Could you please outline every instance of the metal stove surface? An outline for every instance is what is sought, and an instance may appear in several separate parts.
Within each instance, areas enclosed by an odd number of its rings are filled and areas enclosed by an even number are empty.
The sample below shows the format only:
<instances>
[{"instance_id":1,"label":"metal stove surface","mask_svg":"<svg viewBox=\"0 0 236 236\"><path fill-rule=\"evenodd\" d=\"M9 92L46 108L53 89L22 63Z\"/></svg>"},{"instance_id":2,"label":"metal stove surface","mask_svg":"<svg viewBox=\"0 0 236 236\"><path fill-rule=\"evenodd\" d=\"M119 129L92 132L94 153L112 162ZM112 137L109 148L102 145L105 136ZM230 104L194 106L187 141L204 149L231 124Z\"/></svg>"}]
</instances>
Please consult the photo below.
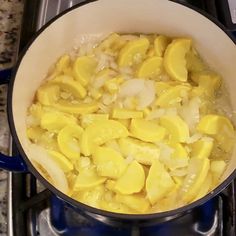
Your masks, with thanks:
<instances>
[{"instance_id":1,"label":"metal stove surface","mask_svg":"<svg viewBox=\"0 0 236 236\"><path fill-rule=\"evenodd\" d=\"M113 228L87 218L75 211L53 195L41 185L31 174L9 173L9 178L8 193L9 197L8 214L8 236L57 236L61 235L76 236L101 236L113 235L132 236L138 235L143 236L160 236L173 236L177 235L186 236L196 236L200 235L213 236L231 236L235 235L235 225L236 221L235 214L236 209L235 204L236 200L235 195L235 181L218 196L200 207L178 219L159 225L152 227L140 228L136 225L129 228ZM41 28L44 24L56 15L68 8L78 3L84 2L86 0L25 0L25 6L24 17L21 36L20 51L36 31ZM217 10L225 0L210 0L206 1L202 0L197 1L193 0L179 0L180 3L188 3L203 9L226 24L227 19L221 11ZM229 29L235 28L233 20L227 25ZM17 152L13 143L13 154ZM231 7L231 12L236 11ZM225 9L228 7L219 9Z\"/></svg>"}]
</instances>

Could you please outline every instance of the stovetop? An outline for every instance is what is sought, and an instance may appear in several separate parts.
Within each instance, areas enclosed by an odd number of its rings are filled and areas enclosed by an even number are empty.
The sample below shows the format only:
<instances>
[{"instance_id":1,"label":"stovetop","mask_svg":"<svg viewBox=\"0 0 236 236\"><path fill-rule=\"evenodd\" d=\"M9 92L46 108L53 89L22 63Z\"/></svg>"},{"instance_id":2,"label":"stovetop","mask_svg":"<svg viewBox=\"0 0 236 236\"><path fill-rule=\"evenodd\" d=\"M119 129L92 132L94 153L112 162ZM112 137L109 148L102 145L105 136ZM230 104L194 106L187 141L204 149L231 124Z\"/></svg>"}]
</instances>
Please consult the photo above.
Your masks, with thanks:
<instances>
[{"instance_id":1,"label":"stovetop","mask_svg":"<svg viewBox=\"0 0 236 236\"><path fill-rule=\"evenodd\" d=\"M29 173L9 173L8 196L8 236L57 236L61 235L70 236L114 236L118 235L127 236L173 236L177 235L186 236L196 236L200 235L211 236L230 236L236 235L236 218L235 214L236 206L236 181L231 183L224 191L214 198L206 203L181 217L166 223L161 224L150 227L140 227L137 225L133 225L129 228L116 228L102 224L75 211L45 188ZM25 6L21 34L21 39L19 47L20 51L26 44L35 32L43 26L46 22L59 13L72 6L86 0L25 0ZM176 2L189 4L199 8L212 15L227 27L227 29L235 34L236 30L236 0L178 0ZM14 144L12 146L12 153L16 155L17 151Z\"/></svg>"}]
</instances>

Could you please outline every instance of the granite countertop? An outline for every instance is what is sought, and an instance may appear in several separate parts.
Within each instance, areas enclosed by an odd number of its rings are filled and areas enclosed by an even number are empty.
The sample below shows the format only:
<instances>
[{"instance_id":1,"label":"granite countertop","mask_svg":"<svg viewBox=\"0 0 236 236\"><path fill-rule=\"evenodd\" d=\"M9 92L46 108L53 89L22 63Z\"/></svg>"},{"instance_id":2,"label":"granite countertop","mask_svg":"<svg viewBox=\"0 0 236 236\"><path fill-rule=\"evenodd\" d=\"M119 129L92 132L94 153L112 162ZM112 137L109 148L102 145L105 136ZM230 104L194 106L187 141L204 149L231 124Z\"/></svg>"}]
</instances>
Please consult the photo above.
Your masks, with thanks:
<instances>
[{"instance_id":1,"label":"granite countertop","mask_svg":"<svg viewBox=\"0 0 236 236\"><path fill-rule=\"evenodd\" d=\"M0 0L0 70L12 67L15 62L19 36L21 22L21 18L23 10L23 0ZM7 85L0 85L0 151L8 155L9 139L9 130L7 121L6 108L6 103ZM7 172L0 169L0 236L7 236L7 191Z\"/></svg>"}]
</instances>

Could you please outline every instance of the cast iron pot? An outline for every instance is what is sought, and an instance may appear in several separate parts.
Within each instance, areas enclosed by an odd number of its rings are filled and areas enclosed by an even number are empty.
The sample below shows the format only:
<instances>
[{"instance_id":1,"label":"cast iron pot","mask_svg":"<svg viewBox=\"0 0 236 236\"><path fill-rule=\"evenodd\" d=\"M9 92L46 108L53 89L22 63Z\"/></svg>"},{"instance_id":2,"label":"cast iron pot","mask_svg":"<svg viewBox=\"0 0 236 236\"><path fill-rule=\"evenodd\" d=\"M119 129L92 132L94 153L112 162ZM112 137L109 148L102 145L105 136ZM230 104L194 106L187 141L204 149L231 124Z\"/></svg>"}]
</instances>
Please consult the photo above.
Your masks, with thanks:
<instances>
[{"instance_id":1,"label":"cast iron pot","mask_svg":"<svg viewBox=\"0 0 236 236\"><path fill-rule=\"evenodd\" d=\"M91 207L81 203L65 195L53 186L35 169L30 160L30 153L27 146L26 127L26 115L27 109L32 102L35 92L44 78L49 68L60 56L73 47L80 36L86 34L104 34L112 32L135 33L135 32L164 34L177 37L186 36L193 38L197 49L206 61L217 71L223 76L227 85L232 103L233 109L236 109L236 95L235 91L236 87L236 69L235 65L236 59L236 49L234 41L224 28L208 16L202 14L193 9L168 0L100 0L98 1L90 1L76 6L53 19L40 30L23 52L17 64L14 75L11 80L9 85L8 102L8 117L12 136L19 150L20 156L10 158L1 154L0 159L0 168L7 169L13 171L29 171L47 187L52 192L71 206L76 209L105 223L119 225L119 224L128 225L135 223L146 225L163 222L177 217L204 203L222 191L235 177L236 155L235 151L224 175L218 187L213 191L197 201L177 209L162 213L133 215L113 213Z\"/></svg>"}]
</instances>

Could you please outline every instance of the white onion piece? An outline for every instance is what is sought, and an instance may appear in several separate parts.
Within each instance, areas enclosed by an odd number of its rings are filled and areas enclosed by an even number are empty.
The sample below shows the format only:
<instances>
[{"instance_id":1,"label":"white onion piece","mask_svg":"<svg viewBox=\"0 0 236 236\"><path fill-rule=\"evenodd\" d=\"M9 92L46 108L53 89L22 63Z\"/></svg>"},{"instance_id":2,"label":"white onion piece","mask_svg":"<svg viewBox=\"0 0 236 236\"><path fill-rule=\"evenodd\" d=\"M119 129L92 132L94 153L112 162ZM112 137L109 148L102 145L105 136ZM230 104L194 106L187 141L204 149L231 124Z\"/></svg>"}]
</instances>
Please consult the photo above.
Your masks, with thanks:
<instances>
[{"instance_id":1,"label":"white onion piece","mask_svg":"<svg viewBox=\"0 0 236 236\"><path fill-rule=\"evenodd\" d=\"M165 112L165 110L161 108L160 109L156 109L152 111L147 115L146 120L151 120L161 118L159 117L164 116Z\"/></svg>"},{"instance_id":2,"label":"white onion piece","mask_svg":"<svg viewBox=\"0 0 236 236\"><path fill-rule=\"evenodd\" d=\"M102 101L104 105L109 105L116 101L117 95L117 94L112 95L105 93L102 97Z\"/></svg>"},{"instance_id":3,"label":"white onion piece","mask_svg":"<svg viewBox=\"0 0 236 236\"><path fill-rule=\"evenodd\" d=\"M119 70L119 72L123 75L127 75L132 76L134 73L133 69L130 67L121 67Z\"/></svg>"},{"instance_id":4,"label":"white onion piece","mask_svg":"<svg viewBox=\"0 0 236 236\"><path fill-rule=\"evenodd\" d=\"M36 126L40 124L40 120L36 118L32 115L28 115L26 119L26 122L27 126Z\"/></svg>"},{"instance_id":5,"label":"white onion piece","mask_svg":"<svg viewBox=\"0 0 236 236\"><path fill-rule=\"evenodd\" d=\"M119 145L117 141L115 140L109 140L111 141L107 141L105 144L105 146L106 146L113 149L118 152L121 153L121 150Z\"/></svg>"},{"instance_id":6,"label":"white onion piece","mask_svg":"<svg viewBox=\"0 0 236 236\"><path fill-rule=\"evenodd\" d=\"M177 108L168 108L166 109L165 110L165 115L172 116L178 115L177 114Z\"/></svg>"},{"instance_id":7,"label":"white onion piece","mask_svg":"<svg viewBox=\"0 0 236 236\"><path fill-rule=\"evenodd\" d=\"M178 170L178 168L183 168L187 166L188 166L188 160L187 158L183 159L179 158L178 160L177 158L173 159L171 158L169 163L167 165L168 168L174 171L174 170Z\"/></svg>"},{"instance_id":8,"label":"white onion piece","mask_svg":"<svg viewBox=\"0 0 236 236\"><path fill-rule=\"evenodd\" d=\"M158 76L158 79L165 82L167 81L171 81L170 77L166 74L162 73L162 74Z\"/></svg>"},{"instance_id":9,"label":"white onion piece","mask_svg":"<svg viewBox=\"0 0 236 236\"><path fill-rule=\"evenodd\" d=\"M118 70L118 65L113 61L110 62L110 67L115 70Z\"/></svg>"},{"instance_id":10,"label":"white onion piece","mask_svg":"<svg viewBox=\"0 0 236 236\"><path fill-rule=\"evenodd\" d=\"M91 54L94 48L94 43L90 42L86 43L83 43L80 47L79 49L78 56L87 56L85 55Z\"/></svg>"},{"instance_id":11,"label":"white onion piece","mask_svg":"<svg viewBox=\"0 0 236 236\"><path fill-rule=\"evenodd\" d=\"M47 153L45 149L34 144L29 144L28 149L29 156L30 160L38 164L44 168L51 179L52 179L53 183L57 189L66 194L69 192L68 182L64 173L62 170L55 161L53 161Z\"/></svg>"},{"instance_id":12,"label":"white onion piece","mask_svg":"<svg viewBox=\"0 0 236 236\"><path fill-rule=\"evenodd\" d=\"M193 131L195 129L196 125L199 121L200 118L199 109L201 102L200 98L196 97L192 99L188 102L188 103L182 106L179 110L179 114L184 120L188 125L190 130L191 131Z\"/></svg>"},{"instance_id":13,"label":"white onion piece","mask_svg":"<svg viewBox=\"0 0 236 236\"><path fill-rule=\"evenodd\" d=\"M190 187L191 187L193 183L197 177L200 171L201 164L201 160L197 158L191 158L189 162L189 164L187 170L187 175L184 180L183 183L183 184L180 190L182 192L188 192Z\"/></svg>"},{"instance_id":14,"label":"white onion piece","mask_svg":"<svg viewBox=\"0 0 236 236\"><path fill-rule=\"evenodd\" d=\"M202 136L202 134L200 133L196 133L194 134L186 140L186 143L189 144L193 143L199 140Z\"/></svg>"},{"instance_id":15,"label":"white onion piece","mask_svg":"<svg viewBox=\"0 0 236 236\"><path fill-rule=\"evenodd\" d=\"M130 164L134 159L135 158L131 155L128 155L125 160L127 164Z\"/></svg>"},{"instance_id":16,"label":"white onion piece","mask_svg":"<svg viewBox=\"0 0 236 236\"><path fill-rule=\"evenodd\" d=\"M113 56L112 58L111 56L104 53L99 52L96 56L97 58L98 63L96 68L96 72L98 72L105 68L109 68L111 62L114 62Z\"/></svg>"},{"instance_id":17,"label":"white onion piece","mask_svg":"<svg viewBox=\"0 0 236 236\"><path fill-rule=\"evenodd\" d=\"M204 136L203 138L202 136L202 141L211 142L215 141L214 140L214 139L210 137Z\"/></svg>"},{"instance_id":18,"label":"white onion piece","mask_svg":"<svg viewBox=\"0 0 236 236\"><path fill-rule=\"evenodd\" d=\"M142 90L143 90L145 81L141 79L131 79L126 81L120 86L119 97L130 97L138 95Z\"/></svg>"},{"instance_id":19,"label":"white onion piece","mask_svg":"<svg viewBox=\"0 0 236 236\"><path fill-rule=\"evenodd\" d=\"M102 87L105 83L108 78L105 76L103 77L96 78L93 80L93 84L92 84L94 88L98 89Z\"/></svg>"},{"instance_id":20,"label":"white onion piece","mask_svg":"<svg viewBox=\"0 0 236 236\"><path fill-rule=\"evenodd\" d=\"M138 109L143 109L150 105L154 100L155 98L155 85L154 81L145 81L144 86L144 87L140 92L138 95L139 102Z\"/></svg>"},{"instance_id":21,"label":"white onion piece","mask_svg":"<svg viewBox=\"0 0 236 236\"><path fill-rule=\"evenodd\" d=\"M86 157L80 157L81 159L81 167L83 168L87 168L91 165L91 161L90 158Z\"/></svg>"},{"instance_id":22,"label":"white onion piece","mask_svg":"<svg viewBox=\"0 0 236 236\"><path fill-rule=\"evenodd\" d=\"M164 108L166 109L161 108L160 109L156 109L152 111L147 115L146 119L149 120L157 119L161 117L161 116L168 115L173 116L177 115L177 109L175 108Z\"/></svg>"},{"instance_id":23,"label":"white onion piece","mask_svg":"<svg viewBox=\"0 0 236 236\"><path fill-rule=\"evenodd\" d=\"M109 113L110 112L110 108L109 107L104 105L103 103L99 103L99 105L98 105L100 110L101 110L102 113Z\"/></svg>"},{"instance_id":24,"label":"white onion piece","mask_svg":"<svg viewBox=\"0 0 236 236\"><path fill-rule=\"evenodd\" d=\"M188 168L180 168L178 169L172 170L170 173L171 176L178 176L179 177L186 176L188 172Z\"/></svg>"},{"instance_id":25,"label":"white onion piece","mask_svg":"<svg viewBox=\"0 0 236 236\"><path fill-rule=\"evenodd\" d=\"M160 151L160 155L159 160L166 165L171 171L177 170L178 173L177 167L178 168L182 168L187 166L188 164L188 160L187 158L181 159L183 158L173 158L170 156L174 153L174 149L172 148L168 145L163 143L159 143ZM188 172L184 172L185 175ZM181 173L182 174L183 170Z\"/></svg>"},{"instance_id":26,"label":"white onion piece","mask_svg":"<svg viewBox=\"0 0 236 236\"><path fill-rule=\"evenodd\" d=\"M157 143L157 145L160 149L160 161L162 161L164 163L170 162L169 161L171 157L172 153L174 153L174 149L167 145L168 144L163 143L159 143L161 142Z\"/></svg>"},{"instance_id":27,"label":"white onion piece","mask_svg":"<svg viewBox=\"0 0 236 236\"><path fill-rule=\"evenodd\" d=\"M216 97L214 104L216 108L216 110L220 113L225 114L230 118L233 120L235 120L232 118L234 118L233 116L235 112L236 111L233 111L230 105L230 100L229 95L225 88L222 85L223 89L222 87L223 92L222 90L223 95L219 96Z\"/></svg>"},{"instance_id":28,"label":"white onion piece","mask_svg":"<svg viewBox=\"0 0 236 236\"><path fill-rule=\"evenodd\" d=\"M134 105L133 102L134 104L134 99L132 99L136 97L128 97L124 99L123 102L123 107L127 109L133 109Z\"/></svg>"}]
</instances>

